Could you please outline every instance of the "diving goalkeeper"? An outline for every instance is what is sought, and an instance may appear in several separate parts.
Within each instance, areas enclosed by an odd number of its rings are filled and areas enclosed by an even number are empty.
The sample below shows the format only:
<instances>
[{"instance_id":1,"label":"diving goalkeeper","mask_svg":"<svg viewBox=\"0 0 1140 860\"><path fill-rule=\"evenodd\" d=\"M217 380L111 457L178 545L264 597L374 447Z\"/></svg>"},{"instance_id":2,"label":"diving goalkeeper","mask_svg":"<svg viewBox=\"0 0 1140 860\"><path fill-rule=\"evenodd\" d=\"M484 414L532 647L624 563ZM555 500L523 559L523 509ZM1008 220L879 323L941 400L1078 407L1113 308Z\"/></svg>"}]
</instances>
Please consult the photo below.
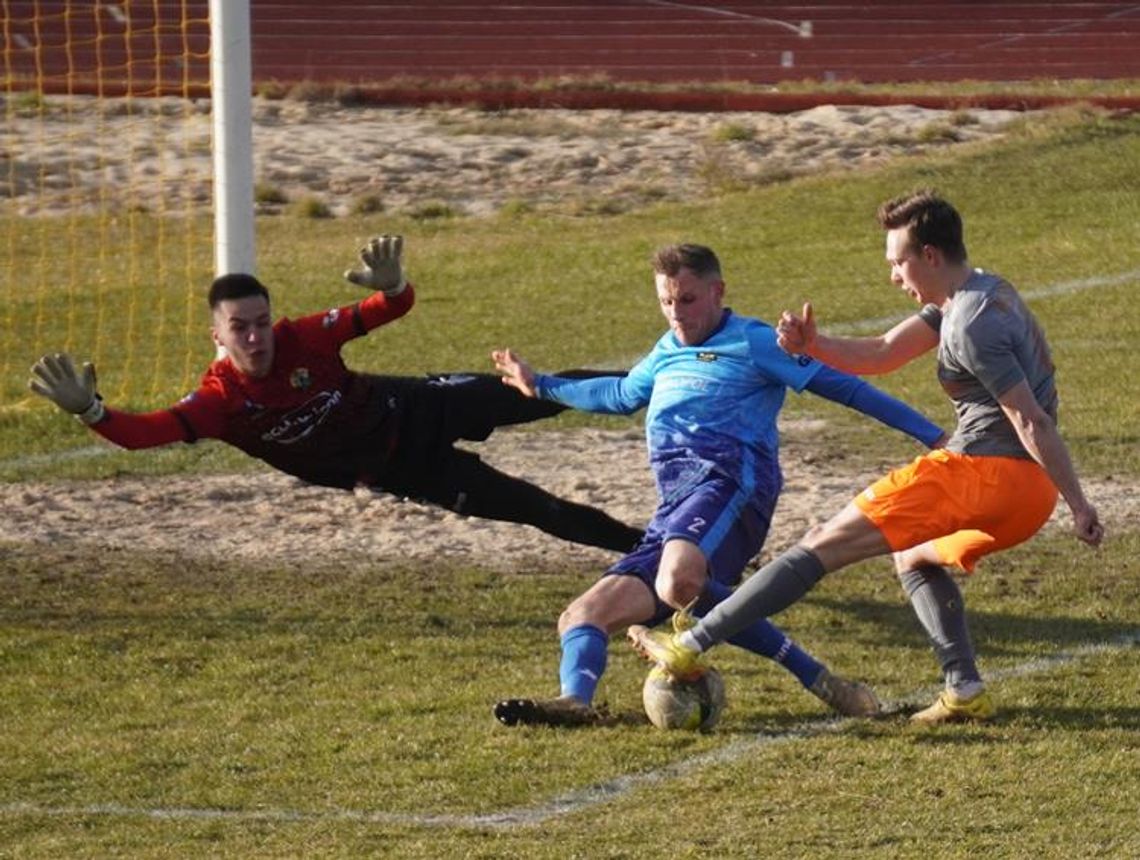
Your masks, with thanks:
<instances>
[{"instance_id":1,"label":"diving goalkeeper","mask_svg":"<svg viewBox=\"0 0 1140 860\"><path fill-rule=\"evenodd\" d=\"M95 369L89 362L79 370L67 354L46 354L33 367L29 386L111 442L131 450L210 438L219 439L280 470L310 483L349 490L358 485L430 503L464 515L528 524L565 540L623 552L633 547L642 533L595 508L563 500L530 483L493 469L474 453L454 448L458 440L483 441L498 427L551 417L567 407L529 398L501 384L495 375L468 373L410 377L367 374L350 370L339 355L343 344L402 317L413 307L415 292L402 267L402 236L381 236L370 240L360 252L361 267L344 273L349 281L373 292L360 302L292 320L272 321L269 292L253 275L231 273L215 279L208 293L213 338L226 355L210 364L196 390L169 408L142 414L107 407L97 393ZM597 375L581 370L570 375Z\"/></svg>"}]
</instances>

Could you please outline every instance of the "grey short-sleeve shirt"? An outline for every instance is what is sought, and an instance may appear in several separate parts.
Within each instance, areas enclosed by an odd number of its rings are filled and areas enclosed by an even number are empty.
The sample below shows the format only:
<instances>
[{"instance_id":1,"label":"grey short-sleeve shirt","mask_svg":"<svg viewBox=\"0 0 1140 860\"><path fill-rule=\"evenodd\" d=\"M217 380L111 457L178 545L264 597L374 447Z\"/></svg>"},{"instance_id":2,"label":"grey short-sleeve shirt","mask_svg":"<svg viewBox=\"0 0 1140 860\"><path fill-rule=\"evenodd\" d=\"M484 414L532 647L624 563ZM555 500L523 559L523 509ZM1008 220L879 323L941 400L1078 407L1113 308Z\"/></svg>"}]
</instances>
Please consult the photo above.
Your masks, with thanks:
<instances>
[{"instance_id":1,"label":"grey short-sleeve shirt","mask_svg":"<svg viewBox=\"0 0 1140 860\"><path fill-rule=\"evenodd\" d=\"M1002 277L977 269L955 293L945 314L933 305L924 306L919 315L939 333L938 379L955 406L958 422L954 433L946 446L948 450L973 455L1008 456L1031 459L997 400L1000 396L1022 380L1026 380L1042 408L1056 421L1057 395L1054 380L1054 367L1043 331L1015 289Z\"/></svg>"}]
</instances>

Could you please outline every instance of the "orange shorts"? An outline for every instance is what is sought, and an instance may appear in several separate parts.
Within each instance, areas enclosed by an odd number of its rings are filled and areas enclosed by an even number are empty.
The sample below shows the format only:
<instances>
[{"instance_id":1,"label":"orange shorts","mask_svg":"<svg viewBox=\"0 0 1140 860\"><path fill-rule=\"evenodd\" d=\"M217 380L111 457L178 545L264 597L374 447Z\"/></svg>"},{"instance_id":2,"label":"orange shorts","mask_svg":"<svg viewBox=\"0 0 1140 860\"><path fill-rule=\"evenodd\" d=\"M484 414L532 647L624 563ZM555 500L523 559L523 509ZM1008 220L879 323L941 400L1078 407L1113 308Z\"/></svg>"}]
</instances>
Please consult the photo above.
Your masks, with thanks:
<instances>
[{"instance_id":1,"label":"orange shorts","mask_svg":"<svg viewBox=\"0 0 1140 860\"><path fill-rule=\"evenodd\" d=\"M971 573L982 556L1019 544L1034 535L1046 522L1056 506L1058 491L1043 468L1034 461L1005 457L963 455L939 449L925 454L908 465L891 471L857 496L853 503L878 527L893 551L901 551L931 541L940 560Z\"/></svg>"}]
</instances>

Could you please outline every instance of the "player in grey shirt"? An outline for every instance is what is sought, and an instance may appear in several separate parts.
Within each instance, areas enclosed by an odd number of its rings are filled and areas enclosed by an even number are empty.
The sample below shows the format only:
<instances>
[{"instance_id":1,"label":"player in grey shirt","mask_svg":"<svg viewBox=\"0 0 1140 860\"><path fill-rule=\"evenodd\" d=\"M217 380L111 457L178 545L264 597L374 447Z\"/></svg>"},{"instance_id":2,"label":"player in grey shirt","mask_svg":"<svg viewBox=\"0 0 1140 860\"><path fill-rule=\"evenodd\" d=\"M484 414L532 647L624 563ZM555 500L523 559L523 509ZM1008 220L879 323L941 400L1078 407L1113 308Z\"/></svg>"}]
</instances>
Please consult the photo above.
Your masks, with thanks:
<instances>
[{"instance_id":1,"label":"player in grey shirt","mask_svg":"<svg viewBox=\"0 0 1140 860\"><path fill-rule=\"evenodd\" d=\"M813 356L840 370L861 375L889 372L937 347L939 381L955 406L959 424L946 444L877 480L830 520L810 530L796 546L762 568L692 628L670 635L635 626L628 631L635 648L679 677L698 677L705 667L700 653L729 637L757 617L769 617L798 601L827 573L867 558L892 553L899 577L939 659L947 687L934 703L911 718L925 723L989 719L996 710L981 678L968 632L962 596L947 566L971 573L981 557L1028 540L1050 518L1059 492L1071 509L1077 538L1095 547L1104 534L1095 508L1088 502L1056 425L1057 405L1053 362L1042 330L1013 287L1003 278L969 266L958 211L931 191L921 191L883 203L879 210L892 282L924 307L880 337L835 338L818 333L809 303L800 315L784 313L779 324L780 345L789 352Z\"/></svg>"},{"instance_id":2,"label":"player in grey shirt","mask_svg":"<svg viewBox=\"0 0 1140 860\"><path fill-rule=\"evenodd\" d=\"M956 289L945 313L932 303L924 306L918 315L939 335L938 356L938 379L957 411L957 428L946 445L947 450L973 455L1005 456L1032 459L993 392L1005 392L1024 378L1038 404L1055 423L1057 416L1057 398L1051 354L1042 330L1014 288L1002 277L975 268L964 283Z\"/></svg>"}]
</instances>

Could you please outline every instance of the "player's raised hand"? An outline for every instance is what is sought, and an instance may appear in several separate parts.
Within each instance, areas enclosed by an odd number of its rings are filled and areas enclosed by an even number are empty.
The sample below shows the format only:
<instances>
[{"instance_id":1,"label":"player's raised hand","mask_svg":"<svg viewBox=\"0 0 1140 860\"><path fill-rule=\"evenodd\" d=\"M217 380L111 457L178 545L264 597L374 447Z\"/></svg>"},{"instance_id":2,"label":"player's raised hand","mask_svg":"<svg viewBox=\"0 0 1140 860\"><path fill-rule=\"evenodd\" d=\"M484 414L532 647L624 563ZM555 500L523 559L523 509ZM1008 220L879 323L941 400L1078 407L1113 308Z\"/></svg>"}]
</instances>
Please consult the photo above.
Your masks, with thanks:
<instances>
[{"instance_id":1,"label":"player's raised hand","mask_svg":"<svg viewBox=\"0 0 1140 860\"><path fill-rule=\"evenodd\" d=\"M395 296L403 291L407 282L402 268L401 257L403 245L403 237L399 235L381 235L370 239L359 251L360 268L345 270L344 277L349 281L359 286L374 290L380 291L389 296Z\"/></svg>"},{"instance_id":2,"label":"player's raised hand","mask_svg":"<svg viewBox=\"0 0 1140 860\"><path fill-rule=\"evenodd\" d=\"M500 372L503 383L515 388L528 397L537 397L537 390L535 386L535 373L528 363L509 349L493 350L491 356L496 368Z\"/></svg>"},{"instance_id":3,"label":"player's raised hand","mask_svg":"<svg viewBox=\"0 0 1140 860\"><path fill-rule=\"evenodd\" d=\"M777 344L785 351L794 355L809 355L816 339L817 331L811 302L803 304L802 315L798 316L792 312L786 310L782 313L777 325Z\"/></svg>"},{"instance_id":4,"label":"player's raised hand","mask_svg":"<svg viewBox=\"0 0 1140 860\"><path fill-rule=\"evenodd\" d=\"M78 372L70 356L64 353L43 355L31 368L32 375L28 383L30 390L52 401L61 409L74 415L87 424L95 424L104 417L105 409L96 389L96 377L94 365L89 362L83 364L82 373Z\"/></svg>"}]
</instances>

